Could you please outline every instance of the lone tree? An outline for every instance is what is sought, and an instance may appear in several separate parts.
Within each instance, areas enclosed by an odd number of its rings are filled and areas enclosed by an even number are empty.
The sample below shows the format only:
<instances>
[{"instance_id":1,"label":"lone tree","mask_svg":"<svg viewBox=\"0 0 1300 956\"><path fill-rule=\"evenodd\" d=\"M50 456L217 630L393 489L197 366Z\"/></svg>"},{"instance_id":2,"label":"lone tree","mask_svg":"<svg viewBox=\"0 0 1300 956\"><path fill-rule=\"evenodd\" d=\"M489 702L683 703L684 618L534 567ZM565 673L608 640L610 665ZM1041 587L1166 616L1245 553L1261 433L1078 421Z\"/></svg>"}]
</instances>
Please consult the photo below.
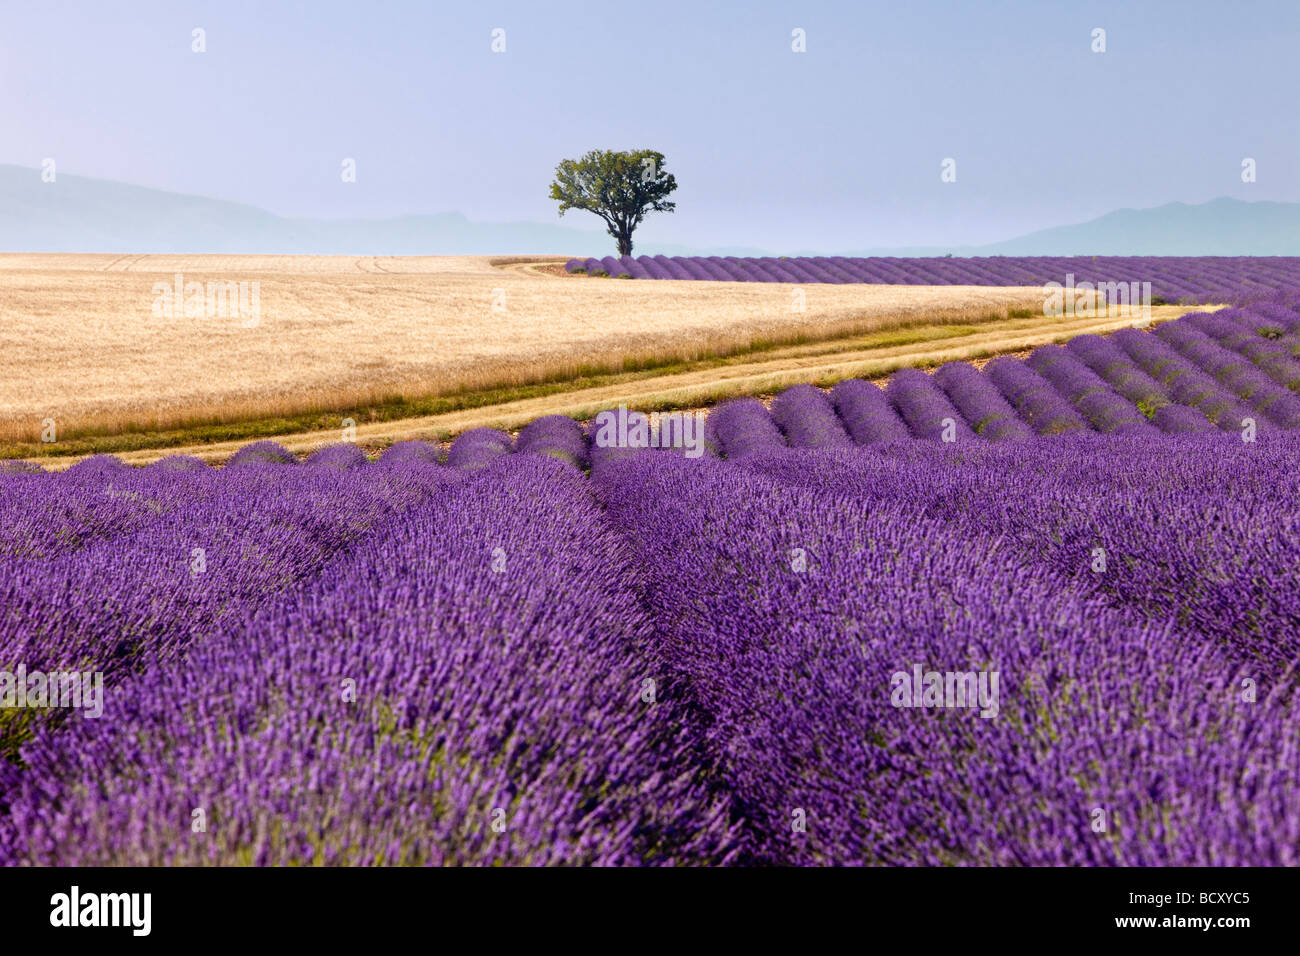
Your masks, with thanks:
<instances>
[{"instance_id":1,"label":"lone tree","mask_svg":"<svg viewBox=\"0 0 1300 956\"><path fill-rule=\"evenodd\" d=\"M653 150L621 151L592 150L577 160L563 160L556 168L555 180L550 184L550 198L560 201L559 213L562 217L568 209L582 209L598 215L606 223L608 234L616 240L619 257L632 253L632 233L648 211L673 212L676 204L664 198L677 188L674 176L664 172L664 154Z\"/></svg>"}]
</instances>

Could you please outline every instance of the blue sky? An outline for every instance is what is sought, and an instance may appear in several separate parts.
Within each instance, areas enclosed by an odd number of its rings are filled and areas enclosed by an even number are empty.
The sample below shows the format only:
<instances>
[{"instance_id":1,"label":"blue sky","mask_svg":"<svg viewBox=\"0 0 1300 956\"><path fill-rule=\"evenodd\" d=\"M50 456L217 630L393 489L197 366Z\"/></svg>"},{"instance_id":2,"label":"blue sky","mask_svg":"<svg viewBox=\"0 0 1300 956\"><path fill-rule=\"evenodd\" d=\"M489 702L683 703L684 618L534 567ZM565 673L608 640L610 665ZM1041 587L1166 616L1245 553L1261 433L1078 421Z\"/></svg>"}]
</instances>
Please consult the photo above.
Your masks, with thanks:
<instances>
[{"instance_id":1,"label":"blue sky","mask_svg":"<svg viewBox=\"0 0 1300 956\"><path fill-rule=\"evenodd\" d=\"M659 148L679 180L676 214L650 218L637 237L694 244L837 249L988 242L1129 207L1226 197L1300 201L1300 2L888 2L605 3L595 4L372 2L41 2L0 7L0 161L35 167L54 156L61 171L245 202L279 213L330 218L458 211L479 220L534 220L599 229L596 218L573 212L560 221L545 191L555 162L593 148ZM957 161L957 182L941 183L939 164L948 156ZM1258 182L1241 183L1242 158L1257 160ZM343 158L357 159L357 182L340 182ZM806 30L807 53L791 52L791 30ZM207 53L191 52L191 30L205 29ZM506 30L506 53L493 54L491 30ZM1106 29L1106 53L1090 50L1095 27Z\"/></svg>"}]
</instances>

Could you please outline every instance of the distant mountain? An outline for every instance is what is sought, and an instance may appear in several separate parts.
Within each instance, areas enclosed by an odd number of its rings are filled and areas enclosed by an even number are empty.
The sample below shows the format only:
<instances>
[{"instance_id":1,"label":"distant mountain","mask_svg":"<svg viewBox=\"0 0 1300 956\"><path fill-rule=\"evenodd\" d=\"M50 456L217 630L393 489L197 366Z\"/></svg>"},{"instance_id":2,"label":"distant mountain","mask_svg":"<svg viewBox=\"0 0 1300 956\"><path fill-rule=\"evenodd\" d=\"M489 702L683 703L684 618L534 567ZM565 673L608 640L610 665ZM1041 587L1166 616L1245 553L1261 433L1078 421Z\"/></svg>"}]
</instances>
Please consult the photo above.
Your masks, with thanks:
<instances>
[{"instance_id":1,"label":"distant mountain","mask_svg":"<svg viewBox=\"0 0 1300 956\"><path fill-rule=\"evenodd\" d=\"M473 223L457 212L383 220L319 220L284 218L248 205L59 173L56 183L43 183L38 170L0 164L0 251L141 253L369 254L374 255L533 253L593 249L603 245L601 233L537 223Z\"/></svg>"},{"instance_id":2,"label":"distant mountain","mask_svg":"<svg viewBox=\"0 0 1300 956\"><path fill-rule=\"evenodd\" d=\"M27 252L343 254L388 255L483 254L610 254L614 241L602 232L535 222L473 222L456 212L385 219L320 220L282 217L249 205L180 194L115 182L59 173L55 183L42 182L39 170L0 163L0 251ZM644 243L637 246L638 253L761 255L756 249L704 250L681 245Z\"/></svg>"},{"instance_id":3,"label":"distant mountain","mask_svg":"<svg viewBox=\"0 0 1300 956\"><path fill-rule=\"evenodd\" d=\"M43 183L38 169L0 164L0 251L25 252L346 254L363 255L509 254L611 255L613 241L601 231L537 222L473 222L456 212L385 219L324 220L282 217L253 206L60 173L56 183ZM1142 210L1122 209L1085 223L1051 228L986 246L878 248L840 254L912 256L960 255L1300 255L1300 204L1220 198L1197 206L1177 202ZM761 256L775 253L754 247L704 248L685 244L638 242L636 254ZM779 250L792 255L832 254L823 250Z\"/></svg>"},{"instance_id":4,"label":"distant mountain","mask_svg":"<svg viewBox=\"0 0 1300 956\"><path fill-rule=\"evenodd\" d=\"M981 254L1026 255L1151 255L1300 256L1300 204L1220 198L1201 204L1171 203L1148 209L1121 209L1082 224L1047 229L981 248Z\"/></svg>"},{"instance_id":5,"label":"distant mountain","mask_svg":"<svg viewBox=\"0 0 1300 956\"><path fill-rule=\"evenodd\" d=\"M957 256L1044 255L1285 256L1300 256L1300 203L1261 201L1251 202L1228 198L1220 198L1201 204L1171 203L1147 209L1121 209L1084 223L1054 227L997 243L973 246L862 250L851 255L937 256L950 253Z\"/></svg>"}]
</instances>

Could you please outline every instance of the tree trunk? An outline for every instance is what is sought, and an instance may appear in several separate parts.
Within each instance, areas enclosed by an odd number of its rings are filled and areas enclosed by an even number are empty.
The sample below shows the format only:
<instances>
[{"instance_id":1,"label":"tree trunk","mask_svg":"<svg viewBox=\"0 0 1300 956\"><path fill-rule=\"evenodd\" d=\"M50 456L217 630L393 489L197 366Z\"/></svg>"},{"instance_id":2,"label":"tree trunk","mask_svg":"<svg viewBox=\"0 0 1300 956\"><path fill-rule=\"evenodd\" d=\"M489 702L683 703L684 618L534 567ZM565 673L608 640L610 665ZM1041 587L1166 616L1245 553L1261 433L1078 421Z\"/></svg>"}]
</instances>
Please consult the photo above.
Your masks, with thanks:
<instances>
[{"instance_id":1,"label":"tree trunk","mask_svg":"<svg viewBox=\"0 0 1300 956\"><path fill-rule=\"evenodd\" d=\"M620 257L625 256L631 256L633 247L630 230L620 231L617 240L618 253Z\"/></svg>"}]
</instances>

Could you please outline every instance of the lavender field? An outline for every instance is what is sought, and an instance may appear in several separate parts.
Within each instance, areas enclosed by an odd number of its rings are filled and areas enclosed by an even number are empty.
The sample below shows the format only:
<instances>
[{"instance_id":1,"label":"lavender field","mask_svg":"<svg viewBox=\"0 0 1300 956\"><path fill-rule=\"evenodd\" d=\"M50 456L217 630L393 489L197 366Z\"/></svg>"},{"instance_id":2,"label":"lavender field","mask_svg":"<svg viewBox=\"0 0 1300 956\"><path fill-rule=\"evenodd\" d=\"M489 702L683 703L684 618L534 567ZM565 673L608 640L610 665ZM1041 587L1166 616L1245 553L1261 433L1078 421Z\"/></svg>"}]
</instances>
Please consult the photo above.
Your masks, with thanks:
<instances>
[{"instance_id":1,"label":"lavender field","mask_svg":"<svg viewBox=\"0 0 1300 956\"><path fill-rule=\"evenodd\" d=\"M0 864L689 864L1294 865L1300 862L1300 587L1300 299L1273 299L1035 351L1030 357L896 373L885 390L860 380L726 403L710 412L701 458L666 450L598 446L576 421L546 417L511 435L476 428L443 450L417 441L393 446L373 463L352 445L329 447L302 463L269 442L246 447L224 469L177 457L137 470L98 456L57 475L17 464L0 467L0 671L102 673L102 713L36 705L0 708ZM931 693L930 673L971 675L970 694Z\"/></svg>"},{"instance_id":2,"label":"lavender field","mask_svg":"<svg viewBox=\"0 0 1300 956\"><path fill-rule=\"evenodd\" d=\"M1292 290L1300 283L1300 257L1141 257L1091 256L864 258L840 257L669 257L660 255L570 259L566 271L638 279L655 279L806 283L866 283L916 285L1034 286L1063 281L1070 274L1079 282L1097 283L1150 281L1154 295L1166 302L1195 304L1258 298Z\"/></svg>"}]
</instances>

